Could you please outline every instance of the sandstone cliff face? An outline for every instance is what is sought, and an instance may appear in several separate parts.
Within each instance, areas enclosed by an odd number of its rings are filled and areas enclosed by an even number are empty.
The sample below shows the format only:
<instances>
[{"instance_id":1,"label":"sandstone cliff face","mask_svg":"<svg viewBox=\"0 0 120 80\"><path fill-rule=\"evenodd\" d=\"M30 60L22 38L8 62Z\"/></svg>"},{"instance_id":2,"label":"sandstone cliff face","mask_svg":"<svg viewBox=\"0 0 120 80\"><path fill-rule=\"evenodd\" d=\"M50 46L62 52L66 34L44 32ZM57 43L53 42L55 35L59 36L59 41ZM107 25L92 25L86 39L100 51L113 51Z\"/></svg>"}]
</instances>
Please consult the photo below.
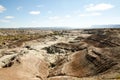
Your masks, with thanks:
<instances>
[{"instance_id":1,"label":"sandstone cliff face","mask_svg":"<svg viewBox=\"0 0 120 80\"><path fill-rule=\"evenodd\" d=\"M52 36L48 38L50 39L46 40L47 38L43 40L36 40L27 42L22 46L17 49L3 50L0 51L0 53L2 53L0 57L0 80L91 80L116 79L120 79L120 44L119 39L120 41L120 34L119 36L120 31L119 29L117 30L108 29L104 30L101 30L100 34L98 34L100 33L95 31L94 34L89 34L84 32L84 33L78 36L74 35L72 32L61 36L60 35L55 36L53 37L58 37L54 40Z\"/></svg>"}]
</instances>

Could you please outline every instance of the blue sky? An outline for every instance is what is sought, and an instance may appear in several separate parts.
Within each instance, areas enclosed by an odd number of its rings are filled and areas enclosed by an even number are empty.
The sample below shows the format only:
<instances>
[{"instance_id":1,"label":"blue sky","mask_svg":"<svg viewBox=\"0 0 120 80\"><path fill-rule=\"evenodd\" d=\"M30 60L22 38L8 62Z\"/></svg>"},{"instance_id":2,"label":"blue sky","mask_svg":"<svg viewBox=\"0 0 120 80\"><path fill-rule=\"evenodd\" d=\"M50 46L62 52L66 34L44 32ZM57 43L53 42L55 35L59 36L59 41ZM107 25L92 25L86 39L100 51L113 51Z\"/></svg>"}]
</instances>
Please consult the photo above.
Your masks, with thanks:
<instances>
[{"instance_id":1,"label":"blue sky","mask_svg":"<svg viewBox=\"0 0 120 80\"><path fill-rule=\"evenodd\" d=\"M18 27L51 27L55 26L76 27L83 28L88 27L91 25L95 25L114 24L120 24L120 0L0 0L0 27L7 27L11 28Z\"/></svg>"}]
</instances>

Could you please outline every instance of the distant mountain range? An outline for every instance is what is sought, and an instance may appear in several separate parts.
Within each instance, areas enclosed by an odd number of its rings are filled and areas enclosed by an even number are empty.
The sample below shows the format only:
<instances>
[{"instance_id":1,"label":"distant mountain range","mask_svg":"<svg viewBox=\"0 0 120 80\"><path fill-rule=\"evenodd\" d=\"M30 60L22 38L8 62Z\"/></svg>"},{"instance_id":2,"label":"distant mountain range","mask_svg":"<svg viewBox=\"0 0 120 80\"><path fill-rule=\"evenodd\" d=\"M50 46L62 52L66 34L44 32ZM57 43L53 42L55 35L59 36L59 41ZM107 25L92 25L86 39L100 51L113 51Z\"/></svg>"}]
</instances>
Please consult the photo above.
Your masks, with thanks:
<instances>
[{"instance_id":1,"label":"distant mountain range","mask_svg":"<svg viewBox=\"0 0 120 80\"><path fill-rule=\"evenodd\" d=\"M120 28L120 25L93 25L90 27L95 28Z\"/></svg>"},{"instance_id":2,"label":"distant mountain range","mask_svg":"<svg viewBox=\"0 0 120 80\"><path fill-rule=\"evenodd\" d=\"M36 29L43 30L70 30L75 28L67 27L29 27L25 28L27 27L23 27L18 29L31 29L38 30Z\"/></svg>"},{"instance_id":3,"label":"distant mountain range","mask_svg":"<svg viewBox=\"0 0 120 80\"><path fill-rule=\"evenodd\" d=\"M65 30L78 29L84 29L86 28L82 27L84 28L79 28L69 27L65 27L61 26L63 27L38 27L32 28L34 27L24 28L21 29L35 29L48 30ZM91 27L85 29L87 29L91 29L98 28L120 28L120 25L92 25Z\"/></svg>"},{"instance_id":4,"label":"distant mountain range","mask_svg":"<svg viewBox=\"0 0 120 80\"><path fill-rule=\"evenodd\" d=\"M1 29L28 29L41 30L66 30L79 29L92 29L105 28L120 28L120 25L93 25L89 27L88 28L80 26L82 27L78 28L80 27L77 28L73 26L74 27L68 27L64 26L60 27L26 27L12 28L0 28Z\"/></svg>"}]
</instances>

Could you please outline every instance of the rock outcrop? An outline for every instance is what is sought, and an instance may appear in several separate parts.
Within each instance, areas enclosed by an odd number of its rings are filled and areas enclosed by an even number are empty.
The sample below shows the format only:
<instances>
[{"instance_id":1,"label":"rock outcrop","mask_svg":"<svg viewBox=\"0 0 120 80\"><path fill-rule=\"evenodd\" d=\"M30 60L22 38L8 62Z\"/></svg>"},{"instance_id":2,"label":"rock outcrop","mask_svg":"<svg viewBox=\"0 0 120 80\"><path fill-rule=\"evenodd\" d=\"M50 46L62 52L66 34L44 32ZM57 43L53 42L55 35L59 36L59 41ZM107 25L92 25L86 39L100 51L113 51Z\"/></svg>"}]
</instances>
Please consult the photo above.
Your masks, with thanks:
<instances>
[{"instance_id":1,"label":"rock outcrop","mask_svg":"<svg viewBox=\"0 0 120 80\"><path fill-rule=\"evenodd\" d=\"M48 47L42 48L48 51L47 52L48 54L61 53L74 52L81 50L82 50L88 47L88 45L82 42L78 42L80 43L59 43L52 45Z\"/></svg>"}]
</instances>

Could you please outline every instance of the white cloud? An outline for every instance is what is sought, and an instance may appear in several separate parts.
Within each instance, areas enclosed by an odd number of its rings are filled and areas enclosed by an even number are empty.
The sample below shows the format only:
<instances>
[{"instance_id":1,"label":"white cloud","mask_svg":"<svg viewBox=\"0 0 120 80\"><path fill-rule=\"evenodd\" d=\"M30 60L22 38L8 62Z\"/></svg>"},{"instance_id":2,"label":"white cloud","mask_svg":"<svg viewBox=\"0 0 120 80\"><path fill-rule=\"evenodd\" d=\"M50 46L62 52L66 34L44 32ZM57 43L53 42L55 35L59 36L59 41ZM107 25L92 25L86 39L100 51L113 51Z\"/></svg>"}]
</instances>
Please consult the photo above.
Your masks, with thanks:
<instances>
[{"instance_id":1,"label":"white cloud","mask_svg":"<svg viewBox=\"0 0 120 80\"><path fill-rule=\"evenodd\" d=\"M40 13L40 11L30 11L29 13L33 15L39 15Z\"/></svg>"},{"instance_id":2,"label":"white cloud","mask_svg":"<svg viewBox=\"0 0 120 80\"><path fill-rule=\"evenodd\" d=\"M65 18L70 18L72 16L70 15L66 15Z\"/></svg>"},{"instance_id":3,"label":"white cloud","mask_svg":"<svg viewBox=\"0 0 120 80\"><path fill-rule=\"evenodd\" d=\"M12 19L16 17L13 16L5 16L5 19Z\"/></svg>"},{"instance_id":4,"label":"white cloud","mask_svg":"<svg viewBox=\"0 0 120 80\"><path fill-rule=\"evenodd\" d=\"M1 23L9 23L11 21L9 20L4 19L0 20Z\"/></svg>"},{"instance_id":5,"label":"white cloud","mask_svg":"<svg viewBox=\"0 0 120 80\"><path fill-rule=\"evenodd\" d=\"M81 14L78 16L82 17L91 16L99 16L103 14L96 12L91 13Z\"/></svg>"},{"instance_id":6,"label":"white cloud","mask_svg":"<svg viewBox=\"0 0 120 80\"><path fill-rule=\"evenodd\" d=\"M51 16L53 17L49 17L49 19L53 20L57 20L61 18L58 16Z\"/></svg>"},{"instance_id":7,"label":"white cloud","mask_svg":"<svg viewBox=\"0 0 120 80\"><path fill-rule=\"evenodd\" d=\"M101 11L108 10L114 7L113 5L109 4L102 3L100 4L95 4L97 5L91 4L90 4L86 6L85 7L86 11Z\"/></svg>"},{"instance_id":8,"label":"white cloud","mask_svg":"<svg viewBox=\"0 0 120 80\"><path fill-rule=\"evenodd\" d=\"M17 7L18 12L20 10L24 8L22 6L18 6L20 7Z\"/></svg>"},{"instance_id":9,"label":"white cloud","mask_svg":"<svg viewBox=\"0 0 120 80\"><path fill-rule=\"evenodd\" d=\"M6 9L4 6L0 5L0 13L4 12Z\"/></svg>"}]
</instances>

